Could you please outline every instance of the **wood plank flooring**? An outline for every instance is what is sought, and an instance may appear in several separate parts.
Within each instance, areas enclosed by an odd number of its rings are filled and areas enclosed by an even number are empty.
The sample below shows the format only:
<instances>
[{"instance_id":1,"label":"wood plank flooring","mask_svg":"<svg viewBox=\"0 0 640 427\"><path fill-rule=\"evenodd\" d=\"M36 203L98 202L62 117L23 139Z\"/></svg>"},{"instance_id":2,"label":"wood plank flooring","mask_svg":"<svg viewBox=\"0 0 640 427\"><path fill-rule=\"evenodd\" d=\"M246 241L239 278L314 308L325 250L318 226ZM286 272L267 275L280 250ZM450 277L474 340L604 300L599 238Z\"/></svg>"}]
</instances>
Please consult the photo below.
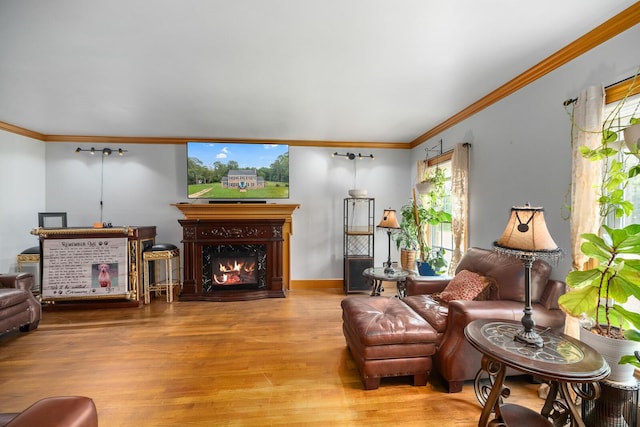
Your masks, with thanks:
<instances>
[{"instance_id":1,"label":"wood plank flooring","mask_svg":"<svg viewBox=\"0 0 640 427\"><path fill-rule=\"evenodd\" d=\"M365 392L342 334L340 301L346 297L338 290L292 290L287 298L239 302L176 302L168 305L162 297L141 308L46 311L38 329L29 333L11 333L0 337L0 412L20 411L38 399L53 395L84 395L93 398L98 409L100 426L278 426L282 425L385 426L391 425L456 427L477 425L481 409L476 400L471 382L465 386L462 393L446 394L436 374L425 387L413 387L409 377L383 379L379 389ZM543 403L537 396L537 385L513 378L509 382L512 392L508 401L539 409ZM352 295L348 298L366 298L366 295Z\"/></svg>"}]
</instances>

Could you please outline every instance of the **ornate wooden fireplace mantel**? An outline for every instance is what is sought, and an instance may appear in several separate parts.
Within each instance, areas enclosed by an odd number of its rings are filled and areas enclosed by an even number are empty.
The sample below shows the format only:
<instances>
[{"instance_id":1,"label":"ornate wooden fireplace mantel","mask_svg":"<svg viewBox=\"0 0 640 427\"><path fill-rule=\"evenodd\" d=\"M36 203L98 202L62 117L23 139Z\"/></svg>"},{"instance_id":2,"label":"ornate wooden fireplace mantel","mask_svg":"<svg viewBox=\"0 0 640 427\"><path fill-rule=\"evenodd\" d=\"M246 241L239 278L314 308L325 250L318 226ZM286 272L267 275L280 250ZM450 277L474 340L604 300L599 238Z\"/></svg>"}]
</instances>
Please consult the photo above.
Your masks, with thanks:
<instances>
[{"instance_id":1,"label":"ornate wooden fireplace mantel","mask_svg":"<svg viewBox=\"0 0 640 427\"><path fill-rule=\"evenodd\" d=\"M184 219L179 221L183 228L183 250L184 275L183 288L180 299L187 300L231 301L275 297L284 297L289 289L290 267L290 237L292 233L292 212L300 206L296 204L266 204L254 203L220 204L198 204L181 203L173 205L184 214ZM265 270L266 277L256 289L249 286L234 286L224 287L216 286L207 275L211 274L209 265L211 248L220 245L227 246L240 245L244 247L259 247L258 252L264 252L267 258L259 263Z\"/></svg>"}]
</instances>

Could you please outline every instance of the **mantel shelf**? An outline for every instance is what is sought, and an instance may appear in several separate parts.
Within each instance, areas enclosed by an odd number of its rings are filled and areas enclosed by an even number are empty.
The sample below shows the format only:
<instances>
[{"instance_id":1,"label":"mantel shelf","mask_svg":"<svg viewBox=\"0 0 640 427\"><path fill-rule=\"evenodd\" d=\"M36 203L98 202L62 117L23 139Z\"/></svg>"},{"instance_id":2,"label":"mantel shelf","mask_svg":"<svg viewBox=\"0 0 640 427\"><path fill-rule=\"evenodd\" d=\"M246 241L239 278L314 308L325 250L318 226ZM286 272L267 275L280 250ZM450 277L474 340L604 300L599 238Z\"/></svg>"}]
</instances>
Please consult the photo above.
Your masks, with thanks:
<instances>
[{"instance_id":1,"label":"mantel shelf","mask_svg":"<svg viewBox=\"0 0 640 427\"><path fill-rule=\"evenodd\" d=\"M298 204L284 204L274 203L270 204L254 203L236 203L228 204L224 203L216 204L217 203L208 204L177 203L179 204L171 204L181 211L186 219L206 219L210 220L223 219L278 219L285 218L285 222L291 222L291 216L294 210L301 206Z\"/></svg>"}]
</instances>

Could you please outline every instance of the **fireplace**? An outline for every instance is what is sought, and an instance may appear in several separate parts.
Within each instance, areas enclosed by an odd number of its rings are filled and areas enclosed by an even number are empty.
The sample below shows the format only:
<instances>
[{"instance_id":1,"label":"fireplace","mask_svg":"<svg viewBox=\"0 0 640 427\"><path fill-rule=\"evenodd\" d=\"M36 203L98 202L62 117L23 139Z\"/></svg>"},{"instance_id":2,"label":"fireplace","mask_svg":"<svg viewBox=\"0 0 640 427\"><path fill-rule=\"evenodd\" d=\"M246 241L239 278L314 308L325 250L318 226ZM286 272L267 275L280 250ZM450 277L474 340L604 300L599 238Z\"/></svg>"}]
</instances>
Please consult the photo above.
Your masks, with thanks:
<instances>
[{"instance_id":1,"label":"fireplace","mask_svg":"<svg viewBox=\"0 0 640 427\"><path fill-rule=\"evenodd\" d=\"M254 203L222 204L177 203L173 205L184 214L184 219L179 220L183 230L183 287L180 297L181 301L199 300L214 301L231 301L285 297L289 288L290 266L290 239L292 232L292 212L300 206L296 204Z\"/></svg>"},{"instance_id":2,"label":"fireplace","mask_svg":"<svg viewBox=\"0 0 640 427\"><path fill-rule=\"evenodd\" d=\"M230 220L178 220L183 228L184 260L184 275L183 288L180 300L202 300L219 301L242 300L285 296L282 273L282 230L283 220Z\"/></svg>"}]
</instances>

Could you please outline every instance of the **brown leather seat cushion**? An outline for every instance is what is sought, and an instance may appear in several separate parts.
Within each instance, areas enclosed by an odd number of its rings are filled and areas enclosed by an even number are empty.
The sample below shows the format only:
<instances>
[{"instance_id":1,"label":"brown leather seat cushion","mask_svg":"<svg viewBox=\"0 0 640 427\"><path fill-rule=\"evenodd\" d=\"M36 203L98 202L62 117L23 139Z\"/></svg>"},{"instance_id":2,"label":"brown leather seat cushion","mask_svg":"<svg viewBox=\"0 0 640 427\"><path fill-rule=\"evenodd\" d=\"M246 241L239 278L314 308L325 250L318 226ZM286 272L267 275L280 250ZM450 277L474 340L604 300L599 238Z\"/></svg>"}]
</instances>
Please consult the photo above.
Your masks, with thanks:
<instances>
[{"instance_id":1,"label":"brown leather seat cushion","mask_svg":"<svg viewBox=\"0 0 640 427\"><path fill-rule=\"evenodd\" d=\"M436 332L428 322L410 309L406 305L396 298L383 297L347 298L342 301L343 319L345 327L352 331L353 333L365 347L391 345L400 345L434 343L438 340Z\"/></svg>"},{"instance_id":2,"label":"brown leather seat cushion","mask_svg":"<svg viewBox=\"0 0 640 427\"><path fill-rule=\"evenodd\" d=\"M437 332L440 337L445 332L447 324L448 308L446 304L442 303L430 295L417 295L413 296L404 297L403 302L413 309L416 313L427 321Z\"/></svg>"}]
</instances>

